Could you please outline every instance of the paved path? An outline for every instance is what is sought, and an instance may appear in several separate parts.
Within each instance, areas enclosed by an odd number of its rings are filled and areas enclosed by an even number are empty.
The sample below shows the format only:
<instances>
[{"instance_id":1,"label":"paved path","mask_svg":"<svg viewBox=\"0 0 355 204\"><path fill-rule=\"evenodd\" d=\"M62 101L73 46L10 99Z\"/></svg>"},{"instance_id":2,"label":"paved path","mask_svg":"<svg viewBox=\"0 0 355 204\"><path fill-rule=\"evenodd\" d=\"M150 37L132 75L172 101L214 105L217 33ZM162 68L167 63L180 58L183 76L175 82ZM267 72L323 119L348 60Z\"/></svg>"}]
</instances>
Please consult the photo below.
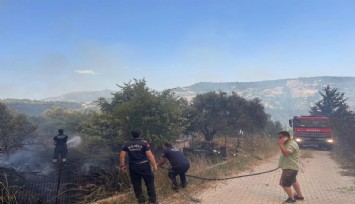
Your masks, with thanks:
<instances>
[{"instance_id":1,"label":"paved path","mask_svg":"<svg viewBox=\"0 0 355 204\"><path fill-rule=\"evenodd\" d=\"M334 203L349 204L355 204L355 179L352 177L343 176L339 173L343 170L329 157L330 153L325 151L312 151L313 158L308 158L302 159L304 165L298 176L299 181L306 200L297 202L297 203L322 204ZM265 204L282 203L287 197L280 186L278 184L281 170L267 174L257 176L231 180L224 182L216 182L214 188L210 188L197 196L203 204ZM276 157L254 168L253 172L258 172L268 170L274 168L278 162ZM243 172L247 174L252 172Z\"/></svg>"}]
</instances>

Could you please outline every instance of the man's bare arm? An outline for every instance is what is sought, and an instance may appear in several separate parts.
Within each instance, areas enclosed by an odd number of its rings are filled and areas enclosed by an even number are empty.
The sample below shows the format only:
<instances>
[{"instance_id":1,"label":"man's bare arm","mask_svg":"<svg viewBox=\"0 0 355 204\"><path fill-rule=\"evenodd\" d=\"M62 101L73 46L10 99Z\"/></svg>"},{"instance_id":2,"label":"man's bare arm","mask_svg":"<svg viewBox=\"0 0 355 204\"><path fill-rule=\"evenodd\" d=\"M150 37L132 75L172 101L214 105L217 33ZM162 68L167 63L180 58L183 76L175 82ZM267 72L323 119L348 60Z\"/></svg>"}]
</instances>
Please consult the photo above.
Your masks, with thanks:
<instances>
[{"instance_id":1,"label":"man's bare arm","mask_svg":"<svg viewBox=\"0 0 355 204\"><path fill-rule=\"evenodd\" d=\"M120 156L120 164L121 168L123 166L125 166L125 161L127 153L126 151L121 151Z\"/></svg>"},{"instance_id":2,"label":"man's bare arm","mask_svg":"<svg viewBox=\"0 0 355 204\"><path fill-rule=\"evenodd\" d=\"M149 151L146 151L146 154L152 165L154 170L156 171L158 169L156 161L153 154L152 154L151 150L147 150Z\"/></svg>"},{"instance_id":3,"label":"man's bare arm","mask_svg":"<svg viewBox=\"0 0 355 204\"><path fill-rule=\"evenodd\" d=\"M125 161L127 153L127 152L122 150L120 154L120 169L123 173L127 173L128 171L127 167L125 165Z\"/></svg>"}]
</instances>

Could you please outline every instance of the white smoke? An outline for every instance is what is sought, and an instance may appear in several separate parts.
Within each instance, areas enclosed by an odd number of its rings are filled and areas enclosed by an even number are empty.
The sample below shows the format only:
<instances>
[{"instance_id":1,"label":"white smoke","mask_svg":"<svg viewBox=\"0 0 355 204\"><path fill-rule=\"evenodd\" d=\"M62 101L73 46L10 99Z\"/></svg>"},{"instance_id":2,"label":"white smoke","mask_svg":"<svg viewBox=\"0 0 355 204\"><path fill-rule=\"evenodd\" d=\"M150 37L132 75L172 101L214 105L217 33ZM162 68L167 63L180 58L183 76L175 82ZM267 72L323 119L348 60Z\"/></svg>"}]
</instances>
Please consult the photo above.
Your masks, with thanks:
<instances>
[{"instance_id":1,"label":"white smoke","mask_svg":"<svg viewBox=\"0 0 355 204\"><path fill-rule=\"evenodd\" d=\"M17 149L16 151L6 154L0 154L0 166L3 167L12 168L19 172L35 172L42 175L49 175L53 173L55 169L51 161L52 153L54 149L54 145L40 144L27 144L29 145L24 145L21 149ZM80 136L76 136L67 141L68 148L75 148L79 147L82 143L82 139ZM50 154L47 154L49 150Z\"/></svg>"},{"instance_id":2,"label":"white smoke","mask_svg":"<svg viewBox=\"0 0 355 204\"><path fill-rule=\"evenodd\" d=\"M48 155L47 153L49 149L44 145L38 144L32 144L28 145L24 145L23 148L17 150L8 154L3 154L0 158L0 166L4 167L11 168L19 172L29 172L27 173L33 172L38 173L42 175L46 175L52 173L54 170L51 163L51 155Z\"/></svg>"},{"instance_id":3,"label":"white smoke","mask_svg":"<svg viewBox=\"0 0 355 204\"><path fill-rule=\"evenodd\" d=\"M81 145L82 141L82 138L79 136L74 136L74 137L67 141L67 146L70 148L75 148Z\"/></svg>"}]
</instances>

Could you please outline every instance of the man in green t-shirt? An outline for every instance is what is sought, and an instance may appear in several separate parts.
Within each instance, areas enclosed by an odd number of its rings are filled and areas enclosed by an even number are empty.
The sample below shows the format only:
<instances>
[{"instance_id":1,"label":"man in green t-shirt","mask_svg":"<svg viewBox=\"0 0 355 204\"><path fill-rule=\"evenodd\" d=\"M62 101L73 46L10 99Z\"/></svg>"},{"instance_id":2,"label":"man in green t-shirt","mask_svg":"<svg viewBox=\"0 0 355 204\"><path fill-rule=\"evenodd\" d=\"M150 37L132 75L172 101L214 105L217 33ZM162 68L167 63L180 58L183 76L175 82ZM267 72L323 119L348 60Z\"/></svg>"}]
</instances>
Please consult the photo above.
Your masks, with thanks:
<instances>
[{"instance_id":1,"label":"man in green t-shirt","mask_svg":"<svg viewBox=\"0 0 355 204\"><path fill-rule=\"evenodd\" d=\"M298 144L291 138L289 132L285 131L279 132L279 146L282 153L279 162L279 166L282 170L282 173L280 181L280 187L281 185L288 196L288 199L283 203L293 203L297 200L305 200L301 193L300 186L296 178L299 169L300 157L300 152ZM295 196L292 191L291 187L292 185L297 194Z\"/></svg>"}]
</instances>

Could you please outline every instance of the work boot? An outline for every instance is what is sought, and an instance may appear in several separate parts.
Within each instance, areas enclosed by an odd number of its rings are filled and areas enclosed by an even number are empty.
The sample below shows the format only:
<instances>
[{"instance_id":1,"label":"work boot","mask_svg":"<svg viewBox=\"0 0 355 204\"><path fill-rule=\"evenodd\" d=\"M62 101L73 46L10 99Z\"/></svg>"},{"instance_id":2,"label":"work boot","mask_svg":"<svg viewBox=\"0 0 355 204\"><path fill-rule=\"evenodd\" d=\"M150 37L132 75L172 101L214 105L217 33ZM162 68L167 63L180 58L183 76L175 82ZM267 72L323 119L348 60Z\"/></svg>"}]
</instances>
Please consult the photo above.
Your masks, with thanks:
<instances>
[{"instance_id":1,"label":"work boot","mask_svg":"<svg viewBox=\"0 0 355 204\"><path fill-rule=\"evenodd\" d=\"M53 164L54 163L57 163L58 160L56 159L52 159Z\"/></svg>"},{"instance_id":2,"label":"work boot","mask_svg":"<svg viewBox=\"0 0 355 204\"><path fill-rule=\"evenodd\" d=\"M179 192L179 188L175 186L172 187L172 188L175 192Z\"/></svg>"},{"instance_id":3,"label":"work boot","mask_svg":"<svg viewBox=\"0 0 355 204\"><path fill-rule=\"evenodd\" d=\"M64 158L63 157L62 162L66 162L67 160L68 159Z\"/></svg>"}]
</instances>

